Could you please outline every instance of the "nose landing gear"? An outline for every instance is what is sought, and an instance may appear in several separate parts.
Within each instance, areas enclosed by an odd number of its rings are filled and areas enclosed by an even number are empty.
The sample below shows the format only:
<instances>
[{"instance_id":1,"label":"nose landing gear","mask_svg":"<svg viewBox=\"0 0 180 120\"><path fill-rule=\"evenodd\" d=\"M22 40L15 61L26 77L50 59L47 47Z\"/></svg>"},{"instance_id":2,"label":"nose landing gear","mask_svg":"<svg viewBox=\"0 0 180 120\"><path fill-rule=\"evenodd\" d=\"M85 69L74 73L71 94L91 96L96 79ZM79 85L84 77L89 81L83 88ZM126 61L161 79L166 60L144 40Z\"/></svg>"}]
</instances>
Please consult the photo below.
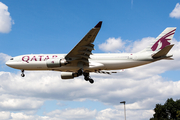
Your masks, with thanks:
<instances>
[{"instance_id":1,"label":"nose landing gear","mask_svg":"<svg viewBox=\"0 0 180 120\"><path fill-rule=\"evenodd\" d=\"M20 75L23 77L25 77L24 70L21 70L22 74Z\"/></svg>"}]
</instances>

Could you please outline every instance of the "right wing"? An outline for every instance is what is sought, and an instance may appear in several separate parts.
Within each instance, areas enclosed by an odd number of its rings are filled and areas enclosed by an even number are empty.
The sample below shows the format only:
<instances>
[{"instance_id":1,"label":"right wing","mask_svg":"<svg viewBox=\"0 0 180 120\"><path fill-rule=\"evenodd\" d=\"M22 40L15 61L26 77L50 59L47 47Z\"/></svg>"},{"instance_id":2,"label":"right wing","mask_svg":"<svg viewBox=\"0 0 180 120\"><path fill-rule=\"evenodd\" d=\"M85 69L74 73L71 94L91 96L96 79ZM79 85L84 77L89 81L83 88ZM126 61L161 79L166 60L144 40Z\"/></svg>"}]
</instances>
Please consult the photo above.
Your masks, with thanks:
<instances>
[{"instance_id":1,"label":"right wing","mask_svg":"<svg viewBox=\"0 0 180 120\"><path fill-rule=\"evenodd\" d=\"M65 56L65 58L68 62L69 64L67 65L71 65L74 66L78 64L79 62L83 63L83 67L85 64L85 66L89 66L89 62L88 58L89 60L91 53L92 55L92 50L94 50L94 45L93 43L101 27L102 23L102 21L100 21L97 25L88 32L76 46Z\"/></svg>"}]
</instances>

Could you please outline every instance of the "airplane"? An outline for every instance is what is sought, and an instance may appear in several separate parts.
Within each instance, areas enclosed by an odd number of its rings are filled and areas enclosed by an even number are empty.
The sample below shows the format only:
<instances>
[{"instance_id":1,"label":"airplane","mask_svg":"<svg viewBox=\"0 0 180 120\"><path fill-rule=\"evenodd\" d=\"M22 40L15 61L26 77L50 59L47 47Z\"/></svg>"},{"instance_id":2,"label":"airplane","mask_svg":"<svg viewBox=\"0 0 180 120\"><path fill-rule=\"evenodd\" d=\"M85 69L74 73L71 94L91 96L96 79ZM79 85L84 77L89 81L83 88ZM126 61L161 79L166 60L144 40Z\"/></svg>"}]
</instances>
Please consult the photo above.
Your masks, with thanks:
<instances>
[{"instance_id":1,"label":"airplane","mask_svg":"<svg viewBox=\"0 0 180 120\"><path fill-rule=\"evenodd\" d=\"M60 71L61 73L61 78L64 79L72 79L79 76L83 75L85 80L90 82L91 84L95 82L94 81L90 76L91 71L92 72L99 73L105 73L109 74L112 72L107 72L105 71L120 70L135 67L147 64L164 59L173 60L171 57L174 55L168 55L168 53L174 45L175 44L171 44L172 39L174 35L176 28L177 27L168 27L155 39L156 40L151 42L151 44L141 51L136 53L102 53L92 54L92 50L94 50L94 45L93 43L101 27L102 23L102 21L100 21L96 26L89 31L71 51L67 54L30 54L17 56L12 58L6 62L6 65L13 68L18 69L20 69L22 73L21 76L23 77L25 76L24 71L27 70L45 70Z\"/></svg>"}]
</instances>

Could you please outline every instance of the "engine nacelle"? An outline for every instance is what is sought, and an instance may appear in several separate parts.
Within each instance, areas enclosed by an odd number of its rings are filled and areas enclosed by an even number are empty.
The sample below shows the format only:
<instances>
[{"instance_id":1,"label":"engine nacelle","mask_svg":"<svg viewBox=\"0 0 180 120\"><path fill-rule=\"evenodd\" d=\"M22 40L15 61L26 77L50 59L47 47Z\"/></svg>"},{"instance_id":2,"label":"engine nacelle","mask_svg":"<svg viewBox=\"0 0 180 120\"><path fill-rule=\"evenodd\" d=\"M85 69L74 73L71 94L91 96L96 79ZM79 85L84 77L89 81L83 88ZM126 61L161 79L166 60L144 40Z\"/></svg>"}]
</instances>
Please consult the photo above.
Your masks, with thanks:
<instances>
[{"instance_id":1,"label":"engine nacelle","mask_svg":"<svg viewBox=\"0 0 180 120\"><path fill-rule=\"evenodd\" d=\"M61 72L61 78L64 79L73 79L75 77L73 72Z\"/></svg>"},{"instance_id":2,"label":"engine nacelle","mask_svg":"<svg viewBox=\"0 0 180 120\"><path fill-rule=\"evenodd\" d=\"M47 67L49 68L60 67L67 64L68 62L64 59L48 59L46 62Z\"/></svg>"}]
</instances>

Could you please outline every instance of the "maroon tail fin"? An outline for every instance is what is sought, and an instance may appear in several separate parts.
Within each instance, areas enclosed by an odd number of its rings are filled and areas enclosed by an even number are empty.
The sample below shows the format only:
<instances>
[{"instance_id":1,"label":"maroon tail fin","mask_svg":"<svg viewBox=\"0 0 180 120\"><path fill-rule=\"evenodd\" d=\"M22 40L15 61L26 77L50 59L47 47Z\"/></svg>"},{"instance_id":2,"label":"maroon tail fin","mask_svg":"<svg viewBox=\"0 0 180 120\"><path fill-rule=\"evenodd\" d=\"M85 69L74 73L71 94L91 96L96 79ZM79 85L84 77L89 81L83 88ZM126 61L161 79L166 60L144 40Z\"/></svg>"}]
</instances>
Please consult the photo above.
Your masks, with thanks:
<instances>
[{"instance_id":1,"label":"maroon tail fin","mask_svg":"<svg viewBox=\"0 0 180 120\"><path fill-rule=\"evenodd\" d=\"M171 44L171 41L174 35L176 28L177 27L169 27L165 29L156 39L155 43L152 45L151 50L154 51L162 50L163 48Z\"/></svg>"}]
</instances>

